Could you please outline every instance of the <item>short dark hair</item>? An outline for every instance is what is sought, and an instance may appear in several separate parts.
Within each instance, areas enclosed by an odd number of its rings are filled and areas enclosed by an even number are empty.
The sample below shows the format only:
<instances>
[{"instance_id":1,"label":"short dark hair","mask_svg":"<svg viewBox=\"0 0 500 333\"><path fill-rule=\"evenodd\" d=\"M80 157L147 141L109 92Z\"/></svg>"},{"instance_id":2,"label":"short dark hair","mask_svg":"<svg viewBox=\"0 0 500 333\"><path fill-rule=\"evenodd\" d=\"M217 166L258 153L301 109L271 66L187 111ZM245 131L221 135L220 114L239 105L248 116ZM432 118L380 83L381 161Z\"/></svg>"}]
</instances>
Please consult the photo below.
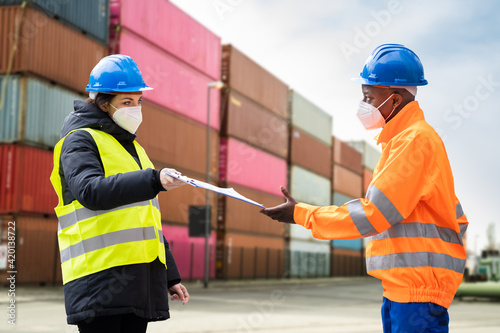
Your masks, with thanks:
<instances>
[{"instance_id":1,"label":"short dark hair","mask_svg":"<svg viewBox=\"0 0 500 333\"><path fill-rule=\"evenodd\" d=\"M103 93L98 93L95 99L90 98L90 97L85 100L87 102L97 107L98 108L100 108L101 105L107 105L115 96L115 95Z\"/></svg>"}]
</instances>

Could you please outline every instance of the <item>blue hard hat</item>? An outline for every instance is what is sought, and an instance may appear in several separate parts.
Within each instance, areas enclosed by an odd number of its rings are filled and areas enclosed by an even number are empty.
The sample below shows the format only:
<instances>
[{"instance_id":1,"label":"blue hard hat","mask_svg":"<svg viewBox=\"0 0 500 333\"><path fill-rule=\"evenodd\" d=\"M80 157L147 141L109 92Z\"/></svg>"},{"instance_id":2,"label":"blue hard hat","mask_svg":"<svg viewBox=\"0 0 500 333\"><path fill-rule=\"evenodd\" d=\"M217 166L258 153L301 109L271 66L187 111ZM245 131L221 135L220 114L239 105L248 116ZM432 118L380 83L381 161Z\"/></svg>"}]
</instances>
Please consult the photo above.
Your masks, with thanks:
<instances>
[{"instance_id":1,"label":"blue hard hat","mask_svg":"<svg viewBox=\"0 0 500 333\"><path fill-rule=\"evenodd\" d=\"M427 85L427 81L424 77L423 67L419 58L413 51L400 44L382 44L375 49L368 58L365 63L359 78L352 79L352 81L366 85L405 86L418 86Z\"/></svg>"},{"instance_id":2,"label":"blue hard hat","mask_svg":"<svg viewBox=\"0 0 500 333\"><path fill-rule=\"evenodd\" d=\"M134 92L154 89L147 86L144 81L141 73L135 61L129 56L119 54L115 54L103 58L99 62L93 69L90 75L89 82L86 88L86 91L93 91L105 93L116 92Z\"/></svg>"}]
</instances>

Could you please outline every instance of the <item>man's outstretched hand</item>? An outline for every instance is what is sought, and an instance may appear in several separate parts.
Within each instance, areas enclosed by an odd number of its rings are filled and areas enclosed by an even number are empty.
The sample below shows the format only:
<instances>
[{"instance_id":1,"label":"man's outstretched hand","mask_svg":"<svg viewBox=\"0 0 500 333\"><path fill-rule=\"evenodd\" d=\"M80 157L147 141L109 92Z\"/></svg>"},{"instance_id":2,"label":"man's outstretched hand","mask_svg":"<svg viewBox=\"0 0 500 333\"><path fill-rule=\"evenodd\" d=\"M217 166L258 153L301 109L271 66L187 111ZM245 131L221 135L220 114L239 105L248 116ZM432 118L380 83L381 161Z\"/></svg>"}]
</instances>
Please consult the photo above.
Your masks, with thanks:
<instances>
[{"instance_id":1,"label":"man's outstretched hand","mask_svg":"<svg viewBox=\"0 0 500 333\"><path fill-rule=\"evenodd\" d=\"M286 199L286 202L280 205L274 207L262 209L260 212L268 216L274 220L281 222L290 223L295 223L294 218L294 213L295 205L298 203L289 193L282 185L280 188L282 192Z\"/></svg>"}]
</instances>

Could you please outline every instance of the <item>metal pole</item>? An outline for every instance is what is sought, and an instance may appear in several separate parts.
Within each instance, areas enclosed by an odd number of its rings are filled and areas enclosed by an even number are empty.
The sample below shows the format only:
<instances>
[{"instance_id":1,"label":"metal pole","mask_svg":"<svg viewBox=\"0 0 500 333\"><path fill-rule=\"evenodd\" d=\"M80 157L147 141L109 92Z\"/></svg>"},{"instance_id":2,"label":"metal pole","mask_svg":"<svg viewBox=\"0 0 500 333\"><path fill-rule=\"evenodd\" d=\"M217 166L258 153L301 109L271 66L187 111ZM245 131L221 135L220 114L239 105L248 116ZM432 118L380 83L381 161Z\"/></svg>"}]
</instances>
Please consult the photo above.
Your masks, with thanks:
<instances>
[{"instance_id":1,"label":"metal pole","mask_svg":"<svg viewBox=\"0 0 500 333\"><path fill-rule=\"evenodd\" d=\"M204 288L208 288L209 276L209 242L211 222L210 219L209 191L210 190L206 190L205 206L205 269L204 284ZM210 85L207 88L207 116L206 139L206 182L210 184L210 92L211 88Z\"/></svg>"}]
</instances>

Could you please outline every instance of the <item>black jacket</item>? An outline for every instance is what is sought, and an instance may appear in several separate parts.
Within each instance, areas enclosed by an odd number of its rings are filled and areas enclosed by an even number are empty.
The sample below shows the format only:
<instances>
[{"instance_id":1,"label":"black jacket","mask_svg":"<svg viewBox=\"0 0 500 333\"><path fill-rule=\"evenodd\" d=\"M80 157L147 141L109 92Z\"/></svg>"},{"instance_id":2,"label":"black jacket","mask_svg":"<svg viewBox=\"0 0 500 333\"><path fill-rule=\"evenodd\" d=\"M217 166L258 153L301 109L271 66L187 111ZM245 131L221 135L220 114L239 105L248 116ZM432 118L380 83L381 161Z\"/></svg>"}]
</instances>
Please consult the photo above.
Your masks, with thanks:
<instances>
[{"instance_id":1,"label":"black jacket","mask_svg":"<svg viewBox=\"0 0 500 333\"><path fill-rule=\"evenodd\" d=\"M164 239L168 270L158 259L150 263L138 264L115 267L71 281L64 286L65 301L68 324L74 324L84 320L88 321L97 316L132 313L152 321L169 319L168 302L168 288L180 282L180 276L173 257L169 249L168 242ZM135 202L153 199L163 188L160 181L160 174L158 170L148 169L105 177L103 167L96 144L91 135L85 131L76 131L66 137L61 150L60 171L63 189L64 205L76 200L86 207L93 210L104 210ZM136 137L120 127L105 113L91 104L80 100L74 100L74 110L65 120L61 132L61 138L74 129L88 127L106 132L114 136L134 158L141 165L133 143Z\"/></svg>"}]
</instances>

